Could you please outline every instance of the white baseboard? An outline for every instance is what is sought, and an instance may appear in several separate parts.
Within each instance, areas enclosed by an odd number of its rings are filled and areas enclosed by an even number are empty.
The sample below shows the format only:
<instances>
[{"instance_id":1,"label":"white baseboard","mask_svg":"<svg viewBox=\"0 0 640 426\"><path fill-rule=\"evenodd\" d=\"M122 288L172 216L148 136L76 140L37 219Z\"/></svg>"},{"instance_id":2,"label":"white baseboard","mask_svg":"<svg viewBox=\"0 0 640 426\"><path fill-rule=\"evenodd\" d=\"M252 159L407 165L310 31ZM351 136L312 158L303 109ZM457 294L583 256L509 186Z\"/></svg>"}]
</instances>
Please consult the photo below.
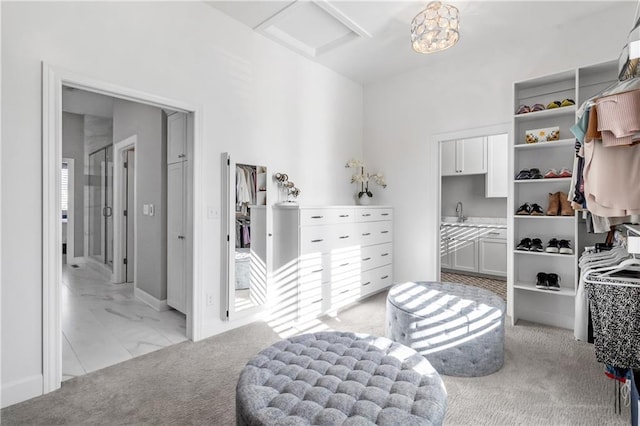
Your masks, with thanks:
<instances>
[{"instance_id":1,"label":"white baseboard","mask_svg":"<svg viewBox=\"0 0 640 426\"><path fill-rule=\"evenodd\" d=\"M135 286L134 293L135 297L141 301L148 305L158 312L162 311L166 311L172 309L168 305L166 300L160 300L156 298L144 291L136 287Z\"/></svg>"},{"instance_id":2,"label":"white baseboard","mask_svg":"<svg viewBox=\"0 0 640 426\"><path fill-rule=\"evenodd\" d=\"M8 383L2 384L2 388L0 396L1 403L1 407L4 408L29 399L39 396L43 394L43 376L41 375L35 375L22 379Z\"/></svg>"}]
</instances>

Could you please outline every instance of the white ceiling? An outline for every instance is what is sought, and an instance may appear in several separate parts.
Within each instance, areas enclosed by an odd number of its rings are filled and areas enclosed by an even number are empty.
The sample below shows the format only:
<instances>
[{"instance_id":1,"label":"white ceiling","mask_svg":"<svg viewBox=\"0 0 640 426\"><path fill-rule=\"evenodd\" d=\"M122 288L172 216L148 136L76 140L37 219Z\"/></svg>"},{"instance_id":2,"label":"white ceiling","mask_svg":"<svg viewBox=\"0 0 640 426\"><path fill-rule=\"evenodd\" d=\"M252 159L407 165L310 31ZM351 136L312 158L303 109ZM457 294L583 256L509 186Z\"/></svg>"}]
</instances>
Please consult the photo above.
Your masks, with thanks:
<instances>
[{"instance_id":1,"label":"white ceiling","mask_svg":"<svg viewBox=\"0 0 640 426\"><path fill-rule=\"evenodd\" d=\"M260 33L337 72L363 84L372 83L387 77L423 67L436 67L443 61L455 61L463 66L488 60L496 51L520 47L535 46L536 37L547 32L587 30L576 27L585 17L602 12L613 7L620 8L622 16L629 16L621 24L630 29L638 0L614 1L482 1L447 1L460 10L460 42L446 51L429 54L418 54L411 50L409 28L412 19L429 1L348 1L344 0L254 1L231 1L207 1L208 4Z\"/></svg>"}]
</instances>

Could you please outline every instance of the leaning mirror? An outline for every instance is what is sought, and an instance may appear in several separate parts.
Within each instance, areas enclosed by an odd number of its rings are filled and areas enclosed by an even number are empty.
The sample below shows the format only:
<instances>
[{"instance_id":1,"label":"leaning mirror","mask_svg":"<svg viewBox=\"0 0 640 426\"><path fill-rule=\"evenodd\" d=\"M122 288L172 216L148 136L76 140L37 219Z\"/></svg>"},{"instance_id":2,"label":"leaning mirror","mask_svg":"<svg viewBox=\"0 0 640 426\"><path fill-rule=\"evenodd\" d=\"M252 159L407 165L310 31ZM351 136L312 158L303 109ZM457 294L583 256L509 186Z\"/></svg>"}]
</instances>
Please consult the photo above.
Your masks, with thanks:
<instances>
[{"instance_id":1,"label":"leaning mirror","mask_svg":"<svg viewBox=\"0 0 640 426\"><path fill-rule=\"evenodd\" d=\"M225 207L224 220L226 236L226 246L224 251L226 260L223 264L226 273L222 280L224 284L223 294L226 294L223 315L227 319L232 319L252 313L263 306L266 301L267 275L267 169L263 166L234 162L228 153L223 153L223 169L225 173L225 187L223 193Z\"/></svg>"}]
</instances>

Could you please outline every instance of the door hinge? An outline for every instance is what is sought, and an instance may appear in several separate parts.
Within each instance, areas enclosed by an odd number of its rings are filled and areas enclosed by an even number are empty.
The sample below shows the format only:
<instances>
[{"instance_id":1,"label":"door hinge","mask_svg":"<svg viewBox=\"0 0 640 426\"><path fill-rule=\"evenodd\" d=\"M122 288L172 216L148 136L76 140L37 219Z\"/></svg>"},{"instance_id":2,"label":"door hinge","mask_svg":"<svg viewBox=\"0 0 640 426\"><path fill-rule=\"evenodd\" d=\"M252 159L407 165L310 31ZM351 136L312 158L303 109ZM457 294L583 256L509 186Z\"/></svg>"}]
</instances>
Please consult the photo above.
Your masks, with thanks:
<instances>
[{"instance_id":1,"label":"door hinge","mask_svg":"<svg viewBox=\"0 0 640 426\"><path fill-rule=\"evenodd\" d=\"M227 161L227 165L230 165L230 160L228 157Z\"/></svg>"},{"instance_id":2,"label":"door hinge","mask_svg":"<svg viewBox=\"0 0 640 426\"><path fill-rule=\"evenodd\" d=\"M226 238L227 240L228 243L230 240L230 238L228 234Z\"/></svg>"},{"instance_id":3,"label":"door hinge","mask_svg":"<svg viewBox=\"0 0 640 426\"><path fill-rule=\"evenodd\" d=\"M128 162L124 162L123 165L123 166L125 169L128 168Z\"/></svg>"},{"instance_id":4,"label":"door hinge","mask_svg":"<svg viewBox=\"0 0 640 426\"><path fill-rule=\"evenodd\" d=\"M227 319L229 316L229 312L227 309L226 314Z\"/></svg>"},{"instance_id":5,"label":"door hinge","mask_svg":"<svg viewBox=\"0 0 640 426\"><path fill-rule=\"evenodd\" d=\"M126 265L127 265L127 258L123 258L123 264Z\"/></svg>"},{"instance_id":6,"label":"door hinge","mask_svg":"<svg viewBox=\"0 0 640 426\"><path fill-rule=\"evenodd\" d=\"M123 213L124 216L127 217L127 210L124 210Z\"/></svg>"}]
</instances>

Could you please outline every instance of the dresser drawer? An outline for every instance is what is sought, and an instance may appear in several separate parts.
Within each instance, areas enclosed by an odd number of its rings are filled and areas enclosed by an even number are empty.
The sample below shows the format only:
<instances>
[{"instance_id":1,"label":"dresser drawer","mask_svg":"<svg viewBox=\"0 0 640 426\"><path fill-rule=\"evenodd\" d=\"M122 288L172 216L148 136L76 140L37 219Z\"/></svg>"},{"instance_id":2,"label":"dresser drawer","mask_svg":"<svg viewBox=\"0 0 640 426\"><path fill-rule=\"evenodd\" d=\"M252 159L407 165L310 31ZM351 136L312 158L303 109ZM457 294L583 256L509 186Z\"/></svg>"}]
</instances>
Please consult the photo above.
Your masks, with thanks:
<instances>
[{"instance_id":1,"label":"dresser drawer","mask_svg":"<svg viewBox=\"0 0 640 426\"><path fill-rule=\"evenodd\" d=\"M333 245L336 231L334 230L332 226L309 226L300 228L300 254L302 255L314 253L324 253L330 251Z\"/></svg>"},{"instance_id":2,"label":"dresser drawer","mask_svg":"<svg viewBox=\"0 0 640 426\"><path fill-rule=\"evenodd\" d=\"M318 208L300 209L300 226L321 225L346 223L354 221L354 208L346 207L339 207L335 208Z\"/></svg>"},{"instance_id":3,"label":"dresser drawer","mask_svg":"<svg viewBox=\"0 0 640 426\"><path fill-rule=\"evenodd\" d=\"M379 291L392 285L392 265L387 265L363 272L361 278L361 295L364 296Z\"/></svg>"},{"instance_id":4,"label":"dresser drawer","mask_svg":"<svg viewBox=\"0 0 640 426\"><path fill-rule=\"evenodd\" d=\"M361 270L364 271L377 268L381 266L387 265L392 263L392 243L384 243L375 245L363 247L361 253Z\"/></svg>"},{"instance_id":5,"label":"dresser drawer","mask_svg":"<svg viewBox=\"0 0 640 426\"><path fill-rule=\"evenodd\" d=\"M360 222L381 221L387 220L392 221L392 216L393 210L390 208L362 208L360 209L356 209L355 214L356 220Z\"/></svg>"}]
</instances>

